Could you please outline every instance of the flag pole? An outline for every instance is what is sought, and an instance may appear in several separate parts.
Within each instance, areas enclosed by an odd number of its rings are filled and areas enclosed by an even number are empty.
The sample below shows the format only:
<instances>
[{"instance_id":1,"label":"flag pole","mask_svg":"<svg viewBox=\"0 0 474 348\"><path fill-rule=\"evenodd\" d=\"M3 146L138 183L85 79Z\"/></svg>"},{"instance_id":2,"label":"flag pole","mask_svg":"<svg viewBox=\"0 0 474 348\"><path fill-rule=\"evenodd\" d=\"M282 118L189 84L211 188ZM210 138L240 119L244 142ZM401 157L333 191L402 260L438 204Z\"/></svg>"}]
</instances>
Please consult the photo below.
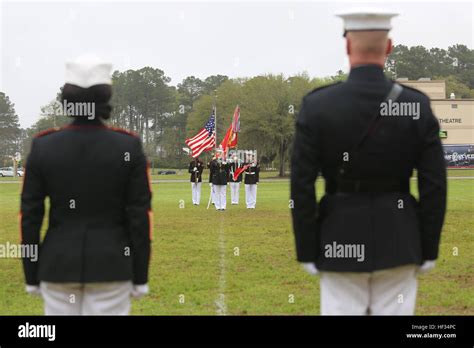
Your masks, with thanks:
<instances>
[{"instance_id":1,"label":"flag pole","mask_svg":"<svg viewBox=\"0 0 474 348\"><path fill-rule=\"evenodd\" d=\"M214 119L215 125L214 123L215 129L215 135L214 133L215 139L215 154L217 154L217 114L216 107L217 101L216 103L217 97L217 90L214 90L214 100L213 105L215 120ZM212 200L213 188L212 179L211 177L210 190L210 194L207 206L207 209L209 209ZM211 163L212 161L213 155L212 157L211 155Z\"/></svg>"},{"instance_id":2,"label":"flag pole","mask_svg":"<svg viewBox=\"0 0 474 348\"><path fill-rule=\"evenodd\" d=\"M218 141L217 134L217 90L214 90L214 106L215 124L215 150L217 150L217 139Z\"/></svg>"}]
</instances>

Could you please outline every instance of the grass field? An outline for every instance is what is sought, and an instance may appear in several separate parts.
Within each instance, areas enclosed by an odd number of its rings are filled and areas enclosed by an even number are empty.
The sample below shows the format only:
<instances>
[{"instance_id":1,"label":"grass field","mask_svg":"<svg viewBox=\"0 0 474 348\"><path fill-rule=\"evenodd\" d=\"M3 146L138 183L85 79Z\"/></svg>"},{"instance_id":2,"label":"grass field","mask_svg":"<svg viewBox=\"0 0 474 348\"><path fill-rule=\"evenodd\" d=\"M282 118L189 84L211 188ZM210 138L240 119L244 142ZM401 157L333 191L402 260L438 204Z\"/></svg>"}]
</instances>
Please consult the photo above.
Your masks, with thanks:
<instances>
[{"instance_id":1,"label":"grass field","mask_svg":"<svg viewBox=\"0 0 474 348\"><path fill-rule=\"evenodd\" d=\"M228 205L227 212L217 212L212 209L207 210L203 201L200 206L191 205L190 184L173 182L153 184L154 231L153 252L150 274L151 295L133 303L133 315L183 315L187 314L204 315L229 314L267 315L271 314L312 315L319 314L319 291L318 278L305 274L295 260L295 256L289 209L289 181L268 181L259 183L257 210L247 210L244 206L244 192L241 188L241 204L237 206ZM448 212L443 233L440 257L434 271L420 277L417 315L436 314L474 314L474 245L472 216L474 197L474 179L449 180L449 197ZM24 291L24 284L20 261L16 259L0 259L0 315L42 315L42 303L40 299L28 296ZM0 243L19 242L18 217L20 183L0 184ZM203 200L207 202L209 187L203 184ZM455 247L460 251L458 256L452 255ZM185 200L184 208L180 207L180 200ZM318 192L324 187L319 183Z\"/></svg>"},{"instance_id":2,"label":"grass field","mask_svg":"<svg viewBox=\"0 0 474 348\"><path fill-rule=\"evenodd\" d=\"M152 180L168 181L175 180L189 180L189 175L186 169L172 169L176 171L176 174L166 175L157 175L158 169L154 169L151 176ZM450 169L448 171L450 177L474 177L474 170L468 169ZM278 172L274 171L260 171L260 179L280 179L278 176ZM22 178L5 177L0 177L0 182L5 181L18 181ZM203 174L203 180L208 182L208 170L205 170ZM413 174L416 176L416 173Z\"/></svg>"}]
</instances>

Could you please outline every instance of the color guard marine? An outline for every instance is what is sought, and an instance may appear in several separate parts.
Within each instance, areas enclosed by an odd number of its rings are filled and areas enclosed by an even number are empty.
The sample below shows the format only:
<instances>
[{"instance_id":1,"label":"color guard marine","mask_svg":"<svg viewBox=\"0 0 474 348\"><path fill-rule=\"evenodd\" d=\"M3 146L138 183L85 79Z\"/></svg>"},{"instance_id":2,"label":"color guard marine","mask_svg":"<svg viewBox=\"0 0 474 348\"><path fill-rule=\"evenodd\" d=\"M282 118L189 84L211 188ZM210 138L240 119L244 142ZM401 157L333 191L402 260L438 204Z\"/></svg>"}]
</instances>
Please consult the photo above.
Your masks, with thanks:
<instances>
[{"instance_id":1,"label":"color guard marine","mask_svg":"<svg viewBox=\"0 0 474 348\"><path fill-rule=\"evenodd\" d=\"M231 204L234 205L238 205L239 203L239 194L240 184L242 180L243 173L240 173L234 180L234 172L235 174L239 167L240 169L238 157L234 156L230 161L229 168L229 179L231 195Z\"/></svg>"},{"instance_id":2,"label":"color guard marine","mask_svg":"<svg viewBox=\"0 0 474 348\"><path fill-rule=\"evenodd\" d=\"M210 173L212 185L214 192L214 202L216 210L223 211L226 209L226 190L228 181L229 171L229 166L225 160L219 157L212 160L210 164Z\"/></svg>"},{"instance_id":3,"label":"color guard marine","mask_svg":"<svg viewBox=\"0 0 474 348\"><path fill-rule=\"evenodd\" d=\"M246 205L247 209L255 209L257 200L257 187L259 180L260 166L256 159L252 157L252 161L245 171L244 185L245 183Z\"/></svg>"},{"instance_id":4,"label":"color guard marine","mask_svg":"<svg viewBox=\"0 0 474 348\"><path fill-rule=\"evenodd\" d=\"M193 205L200 205L201 192L202 178L202 174L204 169L203 162L197 157L191 161L188 168L188 172L191 174L190 179L192 190L192 199Z\"/></svg>"}]
</instances>

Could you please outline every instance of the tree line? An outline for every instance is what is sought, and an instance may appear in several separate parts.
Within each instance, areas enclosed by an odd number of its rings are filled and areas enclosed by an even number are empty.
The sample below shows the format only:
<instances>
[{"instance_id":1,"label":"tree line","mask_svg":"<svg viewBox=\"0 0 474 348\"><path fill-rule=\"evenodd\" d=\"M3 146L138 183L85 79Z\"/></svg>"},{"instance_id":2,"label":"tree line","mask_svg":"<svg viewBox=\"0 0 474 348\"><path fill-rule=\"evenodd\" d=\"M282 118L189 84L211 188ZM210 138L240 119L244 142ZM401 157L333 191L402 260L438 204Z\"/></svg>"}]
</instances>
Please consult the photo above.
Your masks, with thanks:
<instances>
[{"instance_id":1,"label":"tree line","mask_svg":"<svg viewBox=\"0 0 474 348\"><path fill-rule=\"evenodd\" d=\"M218 143L222 140L236 105L241 107L241 131L239 135L239 148L257 150L263 168L277 168L281 176L287 171L294 129L294 122L303 96L313 89L328 84L344 80L347 76L339 70L333 77L313 78L304 72L295 76L267 75L244 78L232 78L222 75L213 75L203 79L191 75L173 87L171 80L162 69L146 67L137 70L117 71L113 72L113 115L109 121L111 125L128 129L141 135L145 151L155 168L184 168L189 160L183 140L194 135L204 124L210 115L214 102L217 108L217 123ZM386 75L394 79L404 77L414 80L425 77L447 81L447 98L452 91L458 98L474 98L474 51L463 45L455 45L445 49L434 48L428 49L422 46L409 47L398 44L388 59L385 68ZM37 132L53 127L60 127L70 122L70 118L54 115L54 102L59 100L60 90L52 101L41 108L39 120L32 127L21 129L13 104L5 94L0 92L0 165L11 166L10 156L19 151L25 159L31 145L32 138Z\"/></svg>"},{"instance_id":2,"label":"tree line","mask_svg":"<svg viewBox=\"0 0 474 348\"><path fill-rule=\"evenodd\" d=\"M428 49L422 46L417 46L409 47L402 45L395 46L392 53L387 60L386 67L387 74L393 78L407 78L414 80L427 77L433 80L446 80L447 98L450 93L455 93L457 98L474 98L474 50L470 49L464 45L458 44L451 46L447 49L434 48Z\"/></svg>"}]
</instances>

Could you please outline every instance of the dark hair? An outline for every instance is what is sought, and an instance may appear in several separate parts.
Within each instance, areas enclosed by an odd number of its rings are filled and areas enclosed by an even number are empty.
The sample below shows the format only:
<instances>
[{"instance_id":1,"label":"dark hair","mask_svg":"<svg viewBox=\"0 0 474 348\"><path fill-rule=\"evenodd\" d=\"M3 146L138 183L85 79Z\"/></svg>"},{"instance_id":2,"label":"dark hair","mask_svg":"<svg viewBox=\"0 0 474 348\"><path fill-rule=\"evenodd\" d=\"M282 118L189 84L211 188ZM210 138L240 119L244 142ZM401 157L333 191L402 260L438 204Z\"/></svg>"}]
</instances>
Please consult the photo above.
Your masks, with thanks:
<instances>
[{"instance_id":1,"label":"dark hair","mask_svg":"<svg viewBox=\"0 0 474 348\"><path fill-rule=\"evenodd\" d=\"M112 85L104 84L95 85L88 88L84 88L71 84L66 83L62 88L61 101L67 100L67 102L78 103L88 102L89 103L95 103L95 114L105 120L110 118L112 108L109 102L112 95Z\"/></svg>"}]
</instances>

